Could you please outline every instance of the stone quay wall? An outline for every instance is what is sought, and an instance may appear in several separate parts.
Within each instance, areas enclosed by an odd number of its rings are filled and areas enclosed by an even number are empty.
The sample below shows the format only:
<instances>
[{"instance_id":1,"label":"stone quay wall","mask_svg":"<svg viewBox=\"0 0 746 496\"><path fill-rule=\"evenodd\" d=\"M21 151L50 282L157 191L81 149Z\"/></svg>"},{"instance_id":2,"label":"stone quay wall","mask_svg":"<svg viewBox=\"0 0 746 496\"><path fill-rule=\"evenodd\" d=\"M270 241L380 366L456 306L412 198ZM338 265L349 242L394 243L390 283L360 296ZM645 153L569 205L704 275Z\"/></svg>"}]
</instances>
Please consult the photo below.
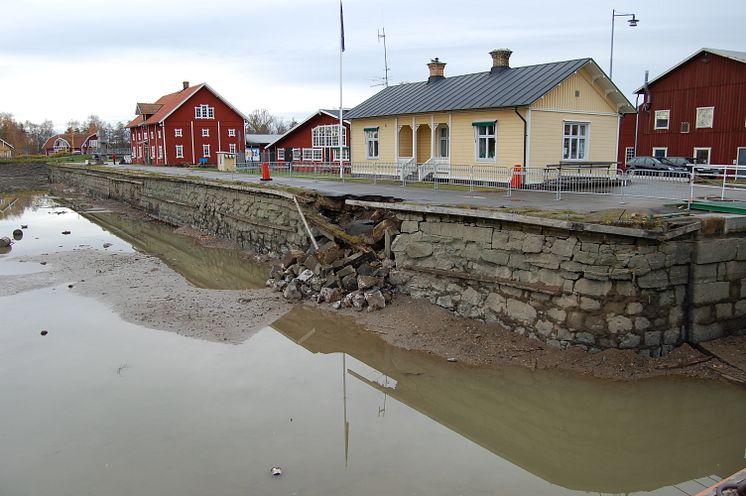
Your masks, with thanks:
<instances>
[{"instance_id":1,"label":"stone quay wall","mask_svg":"<svg viewBox=\"0 0 746 496\"><path fill-rule=\"evenodd\" d=\"M283 254L292 248L306 247L310 241L291 194L281 191L264 190L252 187L212 181L114 171L105 171L78 166L50 166L50 181L79 191L95 197L102 197L124 202L134 207L145 211L157 219L173 224L190 226L211 234L236 241L242 248L261 253Z\"/></svg>"},{"instance_id":2,"label":"stone quay wall","mask_svg":"<svg viewBox=\"0 0 746 496\"><path fill-rule=\"evenodd\" d=\"M389 276L400 290L414 297L425 298L462 316L502 324L520 334L533 337L558 347L577 346L593 351L610 348L636 349L653 356L668 352L678 343L703 341L746 332L746 238L736 235L706 237L692 229L675 239L665 240L609 233L616 230L606 225L597 233L585 226L581 230L494 219L436 214L410 208L397 214L402 221L401 233L392 244L397 270Z\"/></svg>"}]
</instances>

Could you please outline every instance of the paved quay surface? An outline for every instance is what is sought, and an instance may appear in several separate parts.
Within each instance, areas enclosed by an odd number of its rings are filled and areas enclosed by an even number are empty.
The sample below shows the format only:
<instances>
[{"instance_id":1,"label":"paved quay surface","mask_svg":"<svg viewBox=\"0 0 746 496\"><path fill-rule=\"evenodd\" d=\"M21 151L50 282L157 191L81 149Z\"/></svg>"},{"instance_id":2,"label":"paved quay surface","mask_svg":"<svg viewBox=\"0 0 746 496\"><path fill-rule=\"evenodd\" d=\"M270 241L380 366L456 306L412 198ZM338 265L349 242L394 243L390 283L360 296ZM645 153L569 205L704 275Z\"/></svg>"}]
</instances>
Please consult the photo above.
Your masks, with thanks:
<instances>
[{"instance_id":1,"label":"paved quay surface","mask_svg":"<svg viewBox=\"0 0 746 496\"><path fill-rule=\"evenodd\" d=\"M271 184L276 184L312 190L330 196L348 195L357 196L376 196L391 197L414 203L459 206L522 208L558 211L569 210L580 213L590 213L603 210L624 208L629 210L663 212L672 210L668 205L675 204L675 200L633 197L622 198L618 195L598 195L562 193L562 200L557 200L554 193L544 192L515 192L509 197L504 190L495 192L435 189L430 185L406 186L387 185L317 179L274 176ZM239 172L223 172L175 167L143 166L136 165L107 165L116 170L136 170L185 177L239 181L251 184L264 184L258 175Z\"/></svg>"}]
</instances>

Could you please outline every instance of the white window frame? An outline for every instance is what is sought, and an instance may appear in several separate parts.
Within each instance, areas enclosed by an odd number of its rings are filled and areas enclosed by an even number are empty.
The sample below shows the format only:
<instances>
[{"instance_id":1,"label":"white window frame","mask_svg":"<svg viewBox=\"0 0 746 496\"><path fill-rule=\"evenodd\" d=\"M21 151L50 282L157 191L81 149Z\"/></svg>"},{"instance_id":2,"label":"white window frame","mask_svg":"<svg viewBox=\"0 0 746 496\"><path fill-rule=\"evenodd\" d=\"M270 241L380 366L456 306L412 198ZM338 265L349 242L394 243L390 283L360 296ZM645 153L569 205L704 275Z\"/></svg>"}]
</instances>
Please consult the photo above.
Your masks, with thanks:
<instances>
[{"instance_id":1,"label":"white window frame","mask_svg":"<svg viewBox=\"0 0 746 496\"><path fill-rule=\"evenodd\" d=\"M284 161L285 159L285 149L283 148L276 148L276 157L277 161Z\"/></svg>"},{"instance_id":2,"label":"white window frame","mask_svg":"<svg viewBox=\"0 0 746 496\"><path fill-rule=\"evenodd\" d=\"M303 161L319 162L323 161L323 148L302 148L302 157Z\"/></svg>"},{"instance_id":3,"label":"white window frame","mask_svg":"<svg viewBox=\"0 0 746 496\"><path fill-rule=\"evenodd\" d=\"M229 153L236 153L236 144L234 143L229 143Z\"/></svg>"},{"instance_id":4,"label":"white window frame","mask_svg":"<svg viewBox=\"0 0 746 496\"><path fill-rule=\"evenodd\" d=\"M711 161L712 149L711 147L694 147L693 149L693 153L692 157L696 160L697 160L697 151L703 150L707 150L708 153L706 165L707 164L709 165Z\"/></svg>"},{"instance_id":5,"label":"white window frame","mask_svg":"<svg viewBox=\"0 0 746 496\"><path fill-rule=\"evenodd\" d=\"M441 126L438 135L438 150L440 158L450 158L450 130L448 126ZM443 154L443 150L444 146L447 153Z\"/></svg>"},{"instance_id":6,"label":"white window frame","mask_svg":"<svg viewBox=\"0 0 746 496\"><path fill-rule=\"evenodd\" d=\"M150 154L149 158L151 159L155 158L155 145L151 145L150 148Z\"/></svg>"},{"instance_id":7,"label":"white window frame","mask_svg":"<svg viewBox=\"0 0 746 496\"><path fill-rule=\"evenodd\" d=\"M195 119L214 119L214 107L212 107L207 104L202 104L195 107Z\"/></svg>"},{"instance_id":8,"label":"white window frame","mask_svg":"<svg viewBox=\"0 0 746 496\"><path fill-rule=\"evenodd\" d=\"M695 129L710 129L714 127L714 106L707 107L696 107ZM709 111L709 123L705 122L701 124L701 120L704 121L704 117L706 117L705 111Z\"/></svg>"},{"instance_id":9,"label":"white window frame","mask_svg":"<svg viewBox=\"0 0 746 496\"><path fill-rule=\"evenodd\" d=\"M300 148L294 148L293 147L292 152L293 161L300 161L302 157L302 149Z\"/></svg>"},{"instance_id":10,"label":"white window frame","mask_svg":"<svg viewBox=\"0 0 746 496\"><path fill-rule=\"evenodd\" d=\"M150 131L150 139L154 139L154 134L152 128Z\"/></svg>"},{"instance_id":11,"label":"white window frame","mask_svg":"<svg viewBox=\"0 0 746 496\"><path fill-rule=\"evenodd\" d=\"M174 136L177 137L183 137L183 129L181 128L175 128L174 131Z\"/></svg>"},{"instance_id":12,"label":"white window frame","mask_svg":"<svg viewBox=\"0 0 746 496\"><path fill-rule=\"evenodd\" d=\"M210 144L203 144L202 147L202 156L205 157L210 157L211 155Z\"/></svg>"},{"instance_id":13,"label":"white window frame","mask_svg":"<svg viewBox=\"0 0 746 496\"><path fill-rule=\"evenodd\" d=\"M349 161L350 159L350 151L349 147L343 147L342 150L342 161ZM333 160L336 162L340 161L339 160L339 148L334 148L333 151Z\"/></svg>"},{"instance_id":14,"label":"white window frame","mask_svg":"<svg viewBox=\"0 0 746 496\"><path fill-rule=\"evenodd\" d=\"M473 125L474 131L475 147L474 151L475 155L475 161L482 163L496 163L497 157L497 123L496 121L492 124L477 124ZM486 157L480 157L480 142L485 141ZM492 144L492 157L489 156L490 152L490 141ZM492 128L491 133L489 128Z\"/></svg>"},{"instance_id":15,"label":"white window frame","mask_svg":"<svg viewBox=\"0 0 746 496\"><path fill-rule=\"evenodd\" d=\"M667 157L667 152L668 148L666 147L652 147L651 155L654 157L659 158L663 158ZM660 150L664 151L662 156L657 156L655 152Z\"/></svg>"},{"instance_id":16,"label":"white window frame","mask_svg":"<svg viewBox=\"0 0 746 496\"><path fill-rule=\"evenodd\" d=\"M161 131L160 128L157 132L158 139L161 139L162 137Z\"/></svg>"},{"instance_id":17,"label":"white window frame","mask_svg":"<svg viewBox=\"0 0 746 496\"><path fill-rule=\"evenodd\" d=\"M209 137L210 135L209 128L202 128L201 131L201 136L204 137Z\"/></svg>"},{"instance_id":18,"label":"white window frame","mask_svg":"<svg viewBox=\"0 0 746 496\"><path fill-rule=\"evenodd\" d=\"M162 145L158 145L158 159L163 159L163 147Z\"/></svg>"},{"instance_id":19,"label":"white window frame","mask_svg":"<svg viewBox=\"0 0 746 496\"><path fill-rule=\"evenodd\" d=\"M654 130L665 130L669 129L670 125L670 109L663 109L661 110L656 110L654 113ZM659 120L665 120L665 126L657 124Z\"/></svg>"},{"instance_id":20,"label":"white window frame","mask_svg":"<svg viewBox=\"0 0 746 496\"><path fill-rule=\"evenodd\" d=\"M563 128L562 151L562 161L573 162L581 162L589 160L590 152L590 131L591 123L588 121L563 121ZM573 157L572 149L571 145L573 141L577 141L576 146L577 156ZM572 134L572 126L577 126L578 134ZM582 157L579 151L581 142L582 142ZM580 132L581 128L585 128L585 135ZM567 133L567 126L571 127L570 134ZM566 143L569 139L570 146L566 148Z\"/></svg>"},{"instance_id":21,"label":"white window frame","mask_svg":"<svg viewBox=\"0 0 746 496\"><path fill-rule=\"evenodd\" d=\"M376 160L380 157L379 138L379 127L374 129L364 131L365 135L366 153L366 159L372 160Z\"/></svg>"},{"instance_id":22,"label":"white window frame","mask_svg":"<svg viewBox=\"0 0 746 496\"><path fill-rule=\"evenodd\" d=\"M176 145L175 150L175 158L179 159L183 159L184 157L184 146L182 145Z\"/></svg>"},{"instance_id":23,"label":"white window frame","mask_svg":"<svg viewBox=\"0 0 746 496\"><path fill-rule=\"evenodd\" d=\"M340 125L336 124L331 125L320 125L312 128L312 147L317 148L330 148L339 147L339 142L338 138ZM346 126L342 126L342 135L343 145L347 144L347 135Z\"/></svg>"},{"instance_id":24,"label":"white window frame","mask_svg":"<svg viewBox=\"0 0 746 496\"><path fill-rule=\"evenodd\" d=\"M236 130L233 128L229 128L228 131L228 137L235 137L236 135Z\"/></svg>"},{"instance_id":25,"label":"white window frame","mask_svg":"<svg viewBox=\"0 0 746 496\"><path fill-rule=\"evenodd\" d=\"M626 147L625 150L625 159L624 163L626 164L630 159L635 157L636 156L635 147Z\"/></svg>"}]
</instances>

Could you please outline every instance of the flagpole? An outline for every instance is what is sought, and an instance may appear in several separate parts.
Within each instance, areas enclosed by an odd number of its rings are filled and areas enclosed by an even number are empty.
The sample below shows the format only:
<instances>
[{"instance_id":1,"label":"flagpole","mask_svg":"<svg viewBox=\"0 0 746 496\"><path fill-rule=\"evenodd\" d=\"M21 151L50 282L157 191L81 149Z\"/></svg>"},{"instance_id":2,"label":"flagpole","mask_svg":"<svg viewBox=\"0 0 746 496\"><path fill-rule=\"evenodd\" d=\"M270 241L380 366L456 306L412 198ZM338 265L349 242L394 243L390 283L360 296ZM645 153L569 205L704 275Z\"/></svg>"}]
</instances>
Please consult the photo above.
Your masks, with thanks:
<instances>
[{"instance_id":1,"label":"flagpole","mask_svg":"<svg viewBox=\"0 0 746 496\"><path fill-rule=\"evenodd\" d=\"M340 0L340 35L339 72L339 128L338 133L339 155L340 179L344 181L343 172L344 174L343 159L343 133L344 129L343 122L343 63L344 41L344 32L343 13L342 0Z\"/></svg>"}]
</instances>

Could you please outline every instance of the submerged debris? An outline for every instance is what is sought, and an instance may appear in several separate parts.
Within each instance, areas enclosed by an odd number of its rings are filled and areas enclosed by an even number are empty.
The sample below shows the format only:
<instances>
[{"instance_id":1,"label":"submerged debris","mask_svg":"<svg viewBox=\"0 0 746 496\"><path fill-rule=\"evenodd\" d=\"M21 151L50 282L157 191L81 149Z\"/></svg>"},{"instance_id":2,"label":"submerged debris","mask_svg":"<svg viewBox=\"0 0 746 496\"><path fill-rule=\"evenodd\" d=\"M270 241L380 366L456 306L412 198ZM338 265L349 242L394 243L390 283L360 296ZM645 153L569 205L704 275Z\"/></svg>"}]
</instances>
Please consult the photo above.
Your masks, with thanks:
<instances>
[{"instance_id":1,"label":"submerged debris","mask_svg":"<svg viewBox=\"0 0 746 496\"><path fill-rule=\"evenodd\" d=\"M40 332L41 336L45 336L49 333L48 332L47 330L43 330Z\"/></svg>"},{"instance_id":2,"label":"submerged debris","mask_svg":"<svg viewBox=\"0 0 746 496\"><path fill-rule=\"evenodd\" d=\"M0 247L8 247L11 245L11 241L10 238L6 237L0 237Z\"/></svg>"},{"instance_id":3,"label":"submerged debris","mask_svg":"<svg viewBox=\"0 0 746 496\"><path fill-rule=\"evenodd\" d=\"M275 477L278 477L282 475L282 471L281 467L272 467L271 470L271 475Z\"/></svg>"}]
</instances>

